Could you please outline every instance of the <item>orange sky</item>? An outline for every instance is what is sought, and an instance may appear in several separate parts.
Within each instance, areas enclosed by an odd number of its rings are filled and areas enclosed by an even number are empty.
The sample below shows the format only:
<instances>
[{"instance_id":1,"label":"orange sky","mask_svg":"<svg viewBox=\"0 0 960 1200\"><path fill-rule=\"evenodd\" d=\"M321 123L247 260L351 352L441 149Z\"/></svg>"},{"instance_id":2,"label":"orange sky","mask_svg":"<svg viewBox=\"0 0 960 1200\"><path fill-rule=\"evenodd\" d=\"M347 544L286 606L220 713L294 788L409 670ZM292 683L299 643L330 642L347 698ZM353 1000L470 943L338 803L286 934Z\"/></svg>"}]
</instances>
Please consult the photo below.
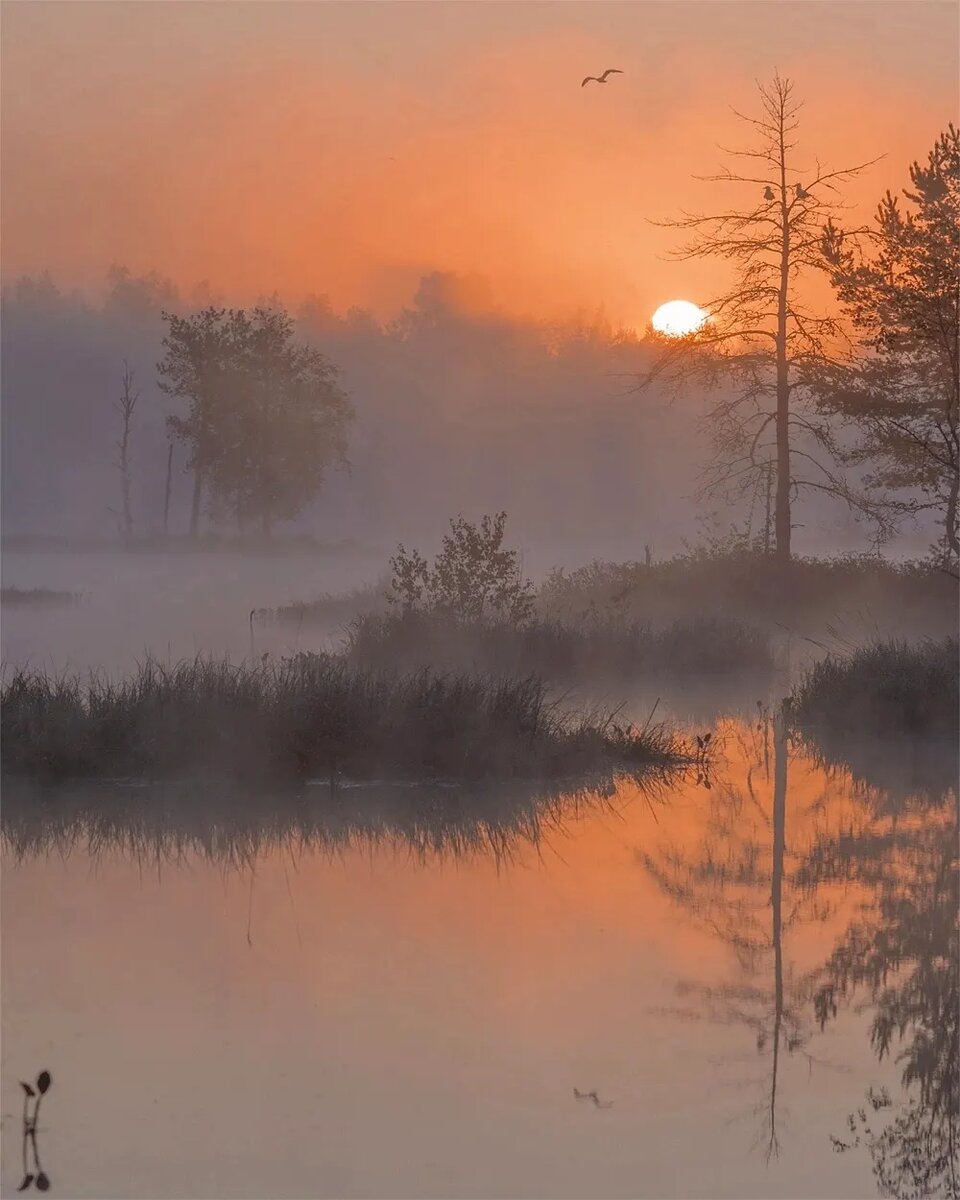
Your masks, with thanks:
<instances>
[{"instance_id":1,"label":"orange sky","mask_svg":"<svg viewBox=\"0 0 960 1200\"><path fill-rule=\"evenodd\" d=\"M888 154L850 193L871 208L885 188L905 182L907 162L925 151L956 110L958 9L952 3L634 3L554 4L22 3L3 4L3 277L46 269L62 281L94 289L111 261L167 275L186 288L204 279L232 299L276 291L292 301L312 292L328 294L337 307L363 303L386 313L408 298L419 275L431 268L482 273L503 308L546 315L603 307L616 319L642 325L655 305L676 295L705 300L721 278L716 267L662 261L673 237L647 221L710 202L710 188L689 178L721 161L716 144L742 141L729 105L751 110L753 81L777 68L794 77L806 102L803 147L835 166ZM578 87L582 75L616 65L626 72L604 87Z\"/></svg>"}]
</instances>

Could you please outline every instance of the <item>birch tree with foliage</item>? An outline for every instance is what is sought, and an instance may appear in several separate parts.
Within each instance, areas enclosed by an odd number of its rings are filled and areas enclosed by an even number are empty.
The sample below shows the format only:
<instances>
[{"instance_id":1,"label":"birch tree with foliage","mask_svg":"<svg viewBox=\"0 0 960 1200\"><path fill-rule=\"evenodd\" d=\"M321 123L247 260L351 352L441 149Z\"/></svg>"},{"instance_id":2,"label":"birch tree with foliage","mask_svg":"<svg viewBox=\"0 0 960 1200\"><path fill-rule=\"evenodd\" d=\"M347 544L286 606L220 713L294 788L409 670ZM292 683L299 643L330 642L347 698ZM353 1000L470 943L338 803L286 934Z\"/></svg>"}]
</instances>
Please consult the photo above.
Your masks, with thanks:
<instances>
[{"instance_id":1,"label":"birch tree with foliage","mask_svg":"<svg viewBox=\"0 0 960 1200\"><path fill-rule=\"evenodd\" d=\"M318 491L331 464L345 461L348 428L353 418L353 406L338 384L338 370L320 351L296 341L294 323L285 311L259 306L250 311L209 308L187 317L164 313L169 329L163 344L167 354L158 367L162 392L187 401L187 412L167 418L171 433L187 445L194 477L190 532L195 538L202 506L213 503L232 512L242 529L249 522L257 522L264 537L269 537L276 521L295 518Z\"/></svg>"},{"instance_id":2,"label":"birch tree with foliage","mask_svg":"<svg viewBox=\"0 0 960 1200\"><path fill-rule=\"evenodd\" d=\"M821 241L824 223L843 206L839 188L871 163L834 170L800 157L796 150L801 103L794 98L793 82L776 74L770 84L758 84L760 105L755 117L734 111L753 136L752 145L734 149L721 148L730 161L716 174L697 178L732 186L738 199L711 215L690 213L656 224L681 231L689 239L672 256L679 260L720 258L732 264L733 278L729 288L702 306L709 319L691 336L659 338L657 358L639 386L665 380L681 388L696 382L719 394L703 417L715 453L704 473L702 491L730 502L762 496L770 479L774 484L775 555L782 565L791 560L792 504L801 491L822 492L841 500L859 514L875 517L886 529L886 515L847 483L838 464L839 450L830 421L817 410L809 379L843 332L836 317L816 311L805 297L805 280L822 269Z\"/></svg>"},{"instance_id":3,"label":"birch tree with foliage","mask_svg":"<svg viewBox=\"0 0 960 1200\"><path fill-rule=\"evenodd\" d=\"M935 557L954 575L960 573L960 537L958 533L958 500L960 493L960 232L960 132L952 123L936 142L924 165L916 162L910 168L910 187L903 191L906 207L889 190L880 203L869 239L846 233L832 220L823 228L822 253L839 297L861 341L850 361L828 366L819 377L822 411L845 418L860 432L857 445L846 454L847 461L868 466L867 482L900 495L900 509L911 513L934 512L941 527Z\"/></svg>"}]
</instances>

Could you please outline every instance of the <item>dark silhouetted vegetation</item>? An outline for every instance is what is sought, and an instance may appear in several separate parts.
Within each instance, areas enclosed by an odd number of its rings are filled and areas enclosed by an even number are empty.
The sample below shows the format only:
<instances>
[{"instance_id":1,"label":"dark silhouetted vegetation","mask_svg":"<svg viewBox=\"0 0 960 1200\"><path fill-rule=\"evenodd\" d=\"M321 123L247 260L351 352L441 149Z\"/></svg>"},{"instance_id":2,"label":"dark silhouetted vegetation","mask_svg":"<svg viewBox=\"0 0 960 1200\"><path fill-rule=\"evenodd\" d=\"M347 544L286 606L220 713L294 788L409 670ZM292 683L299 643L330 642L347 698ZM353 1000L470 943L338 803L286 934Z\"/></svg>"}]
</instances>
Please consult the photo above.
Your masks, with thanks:
<instances>
[{"instance_id":1,"label":"dark silhouetted vegetation","mask_svg":"<svg viewBox=\"0 0 960 1200\"><path fill-rule=\"evenodd\" d=\"M325 655L300 654L273 663L265 658L256 666L200 659L168 667L148 659L132 678L117 682L94 678L88 682L20 670L3 688L1 700L4 772L52 779L113 776L161 778L207 771L243 780L372 778L465 780L562 777L681 762L684 748L663 727L640 730L600 714L574 715L563 711L537 678L501 679L478 675L447 675L425 670L408 675L363 671Z\"/></svg>"},{"instance_id":2,"label":"dark silhouetted vegetation","mask_svg":"<svg viewBox=\"0 0 960 1200\"><path fill-rule=\"evenodd\" d=\"M791 696L792 718L796 725L826 747L862 736L956 741L960 711L958 680L958 641L953 637L938 641L927 640L913 645L902 642L880 642L858 648L845 656L832 655L814 664Z\"/></svg>"},{"instance_id":3,"label":"dark silhouetted vegetation","mask_svg":"<svg viewBox=\"0 0 960 1200\"><path fill-rule=\"evenodd\" d=\"M387 583L383 581L376 583L363 585L339 594L324 593L308 601L295 602L272 609L256 610L259 620L272 620L296 625L307 624L319 625L331 628L344 627L357 618L376 613L381 614L386 612L388 606L385 591Z\"/></svg>"},{"instance_id":4,"label":"dark silhouetted vegetation","mask_svg":"<svg viewBox=\"0 0 960 1200\"><path fill-rule=\"evenodd\" d=\"M478 525L461 516L450 520L450 532L443 537L442 546L432 565L416 550L409 552L401 545L390 563L392 573L387 599L403 613L432 613L457 619L477 621L492 618L517 626L529 619L534 611L532 584L522 578L519 552L502 548L507 513L500 512L493 516L484 515Z\"/></svg>"},{"instance_id":5,"label":"dark silhouetted vegetation","mask_svg":"<svg viewBox=\"0 0 960 1200\"><path fill-rule=\"evenodd\" d=\"M891 563L873 557L795 558L782 567L772 557L747 549L729 551L706 546L654 564L595 562L571 572L555 571L540 588L536 603L541 614L564 621L598 613L660 624L678 619L733 616L767 631L782 630L819 637L834 635L844 640L860 640L864 637L951 633L956 627L958 591L955 581L927 563Z\"/></svg>"},{"instance_id":6,"label":"dark silhouetted vegetation","mask_svg":"<svg viewBox=\"0 0 960 1200\"><path fill-rule=\"evenodd\" d=\"M169 417L170 430L188 446L194 481L190 531L195 537L205 491L211 503L228 507L241 527L255 521L266 538L276 521L294 518L319 489L328 466L345 458L346 431L353 414L351 404L337 384L337 370L320 351L294 341L294 323L286 312L259 307L250 311L209 308L189 317L165 314L169 332L162 342L167 355L159 365L161 390L190 404L186 414Z\"/></svg>"},{"instance_id":7,"label":"dark silhouetted vegetation","mask_svg":"<svg viewBox=\"0 0 960 1200\"><path fill-rule=\"evenodd\" d=\"M867 468L867 482L876 488L892 490L898 497L898 506L907 513L936 512L941 527L936 557L954 575L960 571L958 512L960 505L960 324L960 132L952 123L936 142L924 165L915 162L910 169L911 189L903 191L909 208L903 212L900 199L888 191L879 205L867 256L853 237L828 222L821 246L839 298L863 341L852 361L822 363L816 372L823 411L842 417L857 429L860 437L843 453L847 461Z\"/></svg>"},{"instance_id":8,"label":"dark silhouetted vegetation","mask_svg":"<svg viewBox=\"0 0 960 1200\"><path fill-rule=\"evenodd\" d=\"M829 340L841 332L839 321L810 307L804 280L822 267L819 248L823 222L841 209L840 186L858 175L868 163L831 171L801 158L796 149L802 104L795 99L792 81L775 74L770 84L758 84L760 102L755 116L737 113L753 140L749 148L727 150L728 163L708 181L732 185L733 196L716 214L685 214L662 224L680 231L688 240L675 254L680 260L717 258L733 264L734 278L727 290L707 303L708 320L691 336L662 339L661 353L651 370L641 377L641 387L659 380L681 385L694 380L718 395L704 418L715 450L702 487L730 504L756 504L766 490L774 534L774 553L781 566L791 560L792 506L800 491L813 491L840 499L858 515L885 516L869 507L836 469L837 443L829 421L819 416L808 381L811 365L825 360Z\"/></svg>"},{"instance_id":9,"label":"dark silhouetted vegetation","mask_svg":"<svg viewBox=\"0 0 960 1200\"><path fill-rule=\"evenodd\" d=\"M15 587L4 587L0 593L0 604L9 607L44 609L73 606L80 603L81 597L79 593L46 588L22 589Z\"/></svg>"}]
</instances>

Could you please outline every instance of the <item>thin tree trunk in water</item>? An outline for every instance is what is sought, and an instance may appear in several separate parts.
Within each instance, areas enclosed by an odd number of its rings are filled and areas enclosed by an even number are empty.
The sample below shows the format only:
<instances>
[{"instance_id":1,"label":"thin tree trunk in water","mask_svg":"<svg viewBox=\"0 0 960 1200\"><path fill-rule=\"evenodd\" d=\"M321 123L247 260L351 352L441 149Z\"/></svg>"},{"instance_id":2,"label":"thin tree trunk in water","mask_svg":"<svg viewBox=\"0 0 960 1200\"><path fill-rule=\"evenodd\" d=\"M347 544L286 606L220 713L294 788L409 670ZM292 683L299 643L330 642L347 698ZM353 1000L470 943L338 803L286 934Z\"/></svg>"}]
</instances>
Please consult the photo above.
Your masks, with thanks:
<instances>
[{"instance_id":1,"label":"thin tree trunk in water","mask_svg":"<svg viewBox=\"0 0 960 1200\"><path fill-rule=\"evenodd\" d=\"M776 556L780 564L788 563L791 556L790 470L789 417L789 384L787 354L787 314L789 285L790 237L785 158L786 154L783 105L781 101L779 146L781 199L781 262L778 298L776 347L776 396L777 481L775 504Z\"/></svg>"},{"instance_id":2,"label":"thin tree trunk in water","mask_svg":"<svg viewBox=\"0 0 960 1200\"><path fill-rule=\"evenodd\" d=\"M124 535L127 539L131 538L133 526L130 497L129 459L128 455L129 437L129 415L125 413L120 446L120 468L122 479L122 507Z\"/></svg>"},{"instance_id":3,"label":"thin tree trunk in water","mask_svg":"<svg viewBox=\"0 0 960 1200\"><path fill-rule=\"evenodd\" d=\"M784 1008L782 927L782 906L785 846L785 817L787 782L787 751L786 718L782 705L774 719L774 757L773 852L771 882L772 942L774 951L775 991L772 1074L770 1100L770 1139L768 1155L777 1150L776 1125L776 1097L780 1047Z\"/></svg>"},{"instance_id":4,"label":"thin tree trunk in water","mask_svg":"<svg viewBox=\"0 0 960 1200\"><path fill-rule=\"evenodd\" d=\"M129 367L128 363L124 359L121 379L122 391L117 405L121 414L121 437L118 445L122 492L122 526L124 539L130 540L133 529L133 524L130 495L131 490L129 449L131 421L140 394L134 389L134 373Z\"/></svg>"},{"instance_id":5,"label":"thin tree trunk in water","mask_svg":"<svg viewBox=\"0 0 960 1200\"><path fill-rule=\"evenodd\" d=\"M173 443L169 441L168 448L164 502L164 509L163 526L164 538L168 537L169 529L169 511L171 498L172 484L172 473Z\"/></svg>"}]
</instances>

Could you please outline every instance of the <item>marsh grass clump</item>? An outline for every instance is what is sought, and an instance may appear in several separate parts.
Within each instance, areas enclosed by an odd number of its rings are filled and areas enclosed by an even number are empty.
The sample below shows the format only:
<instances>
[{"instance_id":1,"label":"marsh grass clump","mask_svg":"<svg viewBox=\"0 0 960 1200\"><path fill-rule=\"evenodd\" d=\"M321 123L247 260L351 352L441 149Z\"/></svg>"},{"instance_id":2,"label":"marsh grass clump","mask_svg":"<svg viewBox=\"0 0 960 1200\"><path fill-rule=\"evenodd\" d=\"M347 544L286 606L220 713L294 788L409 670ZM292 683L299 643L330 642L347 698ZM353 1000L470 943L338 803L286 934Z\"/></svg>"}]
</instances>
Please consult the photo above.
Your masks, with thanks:
<instances>
[{"instance_id":1,"label":"marsh grass clump","mask_svg":"<svg viewBox=\"0 0 960 1200\"><path fill-rule=\"evenodd\" d=\"M9 608L50 609L77 606L81 600L80 593L69 591L44 588L26 589L11 586L0 589L0 605Z\"/></svg>"},{"instance_id":2,"label":"marsh grass clump","mask_svg":"<svg viewBox=\"0 0 960 1200\"><path fill-rule=\"evenodd\" d=\"M547 679L569 682L581 680L621 681L647 677L713 677L743 673L766 674L775 666L767 637L733 619L711 618L675 622L658 629L643 621L586 619L570 622L535 618L520 624L507 620L489 619L462 620L442 612L405 612L362 617L350 625L346 657L364 667L415 669L429 664L449 670L477 669L497 673L534 674Z\"/></svg>"},{"instance_id":3,"label":"marsh grass clump","mask_svg":"<svg viewBox=\"0 0 960 1200\"><path fill-rule=\"evenodd\" d=\"M295 602L272 609L257 610L261 619L268 619L285 624L300 625L319 625L333 628L345 625L354 620L372 614L382 613L387 610L386 581L359 586L343 593L324 593L309 601Z\"/></svg>"},{"instance_id":4,"label":"marsh grass clump","mask_svg":"<svg viewBox=\"0 0 960 1200\"><path fill-rule=\"evenodd\" d=\"M574 715L562 710L539 679L439 673L426 669L409 674L362 670L329 655L300 654L278 661L239 665L201 658L169 667L148 659L131 678L115 682L102 678L51 677L41 672L17 671L0 694L4 772L50 779L130 776L156 778L210 772L240 779L368 778L473 780L559 777L682 761L683 749L664 728L637 730L601 714Z\"/></svg>"},{"instance_id":5,"label":"marsh grass clump","mask_svg":"<svg viewBox=\"0 0 960 1200\"><path fill-rule=\"evenodd\" d=\"M803 731L828 742L856 737L903 738L956 741L960 714L960 690L958 686L958 642L955 637L909 644L902 641L878 642L863 646L844 656L831 655L813 665L791 696L792 721Z\"/></svg>"},{"instance_id":6,"label":"marsh grass clump","mask_svg":"<svg viewBox=\"0 0 960 1200\"><path fill-rule=\"evenodd\" d=\"M571 572L555 570L539 588L536 600L539 615L569 623L586 615L656 623L712 617L734 617L766 630L787 628L820 636L825 628L840 625L859 640L881 629L897 636L923 632L950 634L956 627L958 582L929 562L892 563L870 556L798 557L783 565L772 557L749 549L721 551L704 546L660 562L594 562Z\"/></svg>"}]
</instances>

